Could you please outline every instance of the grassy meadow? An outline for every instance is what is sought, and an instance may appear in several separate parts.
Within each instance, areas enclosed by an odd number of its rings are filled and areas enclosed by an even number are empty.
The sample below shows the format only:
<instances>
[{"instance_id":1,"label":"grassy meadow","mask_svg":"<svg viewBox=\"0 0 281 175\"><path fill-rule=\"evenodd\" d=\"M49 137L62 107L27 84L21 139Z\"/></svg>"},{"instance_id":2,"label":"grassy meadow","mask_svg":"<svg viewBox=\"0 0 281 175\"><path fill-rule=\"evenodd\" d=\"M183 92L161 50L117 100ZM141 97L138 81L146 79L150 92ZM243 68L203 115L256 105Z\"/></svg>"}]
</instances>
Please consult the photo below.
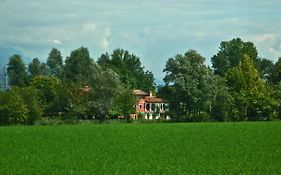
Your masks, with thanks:
<instances>
[{"instance_id":1,"label":"grassy meadow","mask_svg":"<svg viewBox=\"0 0 281 175\"><path fill-rule=\"evenodd\" d=\"M244 122L242 123L192 123L158 124L106 124L102 125L96 124L63 125L57 126L10 126L0 127L0 175L13 174L120 174L130 174L281 174L281 122Z\"/></svg>"}]
</instances>

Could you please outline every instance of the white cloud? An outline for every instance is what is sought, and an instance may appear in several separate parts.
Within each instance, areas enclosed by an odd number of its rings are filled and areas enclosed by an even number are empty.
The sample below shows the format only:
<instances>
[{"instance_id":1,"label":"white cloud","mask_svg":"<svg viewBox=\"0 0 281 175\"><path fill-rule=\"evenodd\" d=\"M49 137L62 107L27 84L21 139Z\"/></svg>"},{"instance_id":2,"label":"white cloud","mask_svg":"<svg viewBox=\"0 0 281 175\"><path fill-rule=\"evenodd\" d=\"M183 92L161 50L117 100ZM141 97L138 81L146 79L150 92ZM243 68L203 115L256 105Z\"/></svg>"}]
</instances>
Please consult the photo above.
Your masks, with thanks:
<instances>
[{"instance_id":1,"label":"white cloud","mask_svg":"<svg viewBox=\"0 0 281 175\"><path fill-rule=\"evenodd\" d=\"M256 46L260 56L269 59L276 61L277 58L281 56L281 38L279 33L277 32L267 33L256 35L253 42Z\"/></svg>"},{"instance_id":2,"label":"white cloud","mask_svg":"<svg viewBox=\"0 0 281 175\"><path fill-rule=\"evenodd\" d=\"M58 44L59 45L63 43L59 40L57 39L53 40L54 45L55 44Z\"/></svg>"},{"instance_id":3,"label":"white cloud","mask_svg":"<svg viewBox=\"0 0 281 175\"><path fill-rule=\"evenodd\" d=\"M96 28L96 24L93 22L88 22L84 24L82 30L83 33L87 33L94 32Z\"/></svg>"},{"instance_id":4,"label":"white cloud","mask_svg":"<svg viewBox=\"0 0 281 175\"><path fill-rule=\"evenodd\" d=\"M101 40L100 45L103 50L107 50L109 48L110 42L109 42L111 35L111 29L110 28L106 28L105 32Z\"/></svg>"},{"instance_id":5,"label":"white cloud","mask_svg":"<svg viewBox=\"0 0 281 175\"><path fill-rule=\"evenodd\" d=\"M275 34L271 33L268 33L264 34L256 36L256 42L260 43L269 42L273 42L274 41L276 37L275 38Z\"/></svg>"}]
</instances>

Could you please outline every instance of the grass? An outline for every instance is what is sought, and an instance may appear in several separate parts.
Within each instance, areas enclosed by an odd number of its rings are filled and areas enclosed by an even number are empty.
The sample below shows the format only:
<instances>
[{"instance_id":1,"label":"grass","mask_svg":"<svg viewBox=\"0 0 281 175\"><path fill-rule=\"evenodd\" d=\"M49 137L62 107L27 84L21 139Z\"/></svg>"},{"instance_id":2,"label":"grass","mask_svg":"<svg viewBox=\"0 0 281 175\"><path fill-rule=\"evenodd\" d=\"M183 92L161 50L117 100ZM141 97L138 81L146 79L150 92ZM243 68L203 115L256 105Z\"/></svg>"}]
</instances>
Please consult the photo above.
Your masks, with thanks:
<instances>
[{"instance_id":1,"label":"grass","mask_svg":"<svg viewBox=\"0 0 281 175\"><path fill-rule=\"evenodd\" d=\"M0 175L13 174L121 174L232 174L281 174L281 122L246 122L244 123L204 123L160 124L108 124L102 125L90 124L51 126L18 126L0 127Z\"/></svg>"}]
</instances>

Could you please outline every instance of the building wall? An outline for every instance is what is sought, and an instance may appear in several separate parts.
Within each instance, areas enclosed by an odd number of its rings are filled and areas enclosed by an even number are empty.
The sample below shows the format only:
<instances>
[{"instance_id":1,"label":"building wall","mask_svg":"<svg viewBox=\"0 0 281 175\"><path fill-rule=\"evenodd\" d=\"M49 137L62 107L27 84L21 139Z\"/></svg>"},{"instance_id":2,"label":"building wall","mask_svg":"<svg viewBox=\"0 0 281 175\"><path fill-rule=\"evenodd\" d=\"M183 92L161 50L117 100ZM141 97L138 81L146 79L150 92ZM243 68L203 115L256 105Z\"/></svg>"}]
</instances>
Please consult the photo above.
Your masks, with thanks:
<instances>
[{"instance_id":1,"label":"building wall","mask_svg":"<svg viewBox=\"0 0 281 175\"><path fill-rule=\"evenodd\" d=\"M136 107L136 111L137 113L141 112L145 112L145 100L143 99L139 99L141 100L137 103Z\"/></svg>"}]
</instances>

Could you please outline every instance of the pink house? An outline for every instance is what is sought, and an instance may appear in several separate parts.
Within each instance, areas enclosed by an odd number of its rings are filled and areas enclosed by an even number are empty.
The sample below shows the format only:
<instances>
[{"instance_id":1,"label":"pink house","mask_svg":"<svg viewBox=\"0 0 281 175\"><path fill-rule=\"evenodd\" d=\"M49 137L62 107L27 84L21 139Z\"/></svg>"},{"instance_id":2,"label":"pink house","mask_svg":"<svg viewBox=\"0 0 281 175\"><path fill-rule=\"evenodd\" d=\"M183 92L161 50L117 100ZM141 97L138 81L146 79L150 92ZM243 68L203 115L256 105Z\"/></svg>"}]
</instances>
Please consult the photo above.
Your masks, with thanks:
<instances>
[{"instance_id":1,"label":"pink house","mask_svg":"<svg viewBox=\"0 0 281 175\"><path fill-rule=\"evenodd\" d=\"M164 100L161 98L156 97L151 94L153 93L149 93L149 94L140 90L134 90L133 93L136 99L136 103L134 107L135 107L136 111L134 114L131 114L131 118L133 119L137 119L141 118L149 120L156 119L169 119L171 118L167 115L168 109L168 103Z\"/></svg>"}]
</instances>

